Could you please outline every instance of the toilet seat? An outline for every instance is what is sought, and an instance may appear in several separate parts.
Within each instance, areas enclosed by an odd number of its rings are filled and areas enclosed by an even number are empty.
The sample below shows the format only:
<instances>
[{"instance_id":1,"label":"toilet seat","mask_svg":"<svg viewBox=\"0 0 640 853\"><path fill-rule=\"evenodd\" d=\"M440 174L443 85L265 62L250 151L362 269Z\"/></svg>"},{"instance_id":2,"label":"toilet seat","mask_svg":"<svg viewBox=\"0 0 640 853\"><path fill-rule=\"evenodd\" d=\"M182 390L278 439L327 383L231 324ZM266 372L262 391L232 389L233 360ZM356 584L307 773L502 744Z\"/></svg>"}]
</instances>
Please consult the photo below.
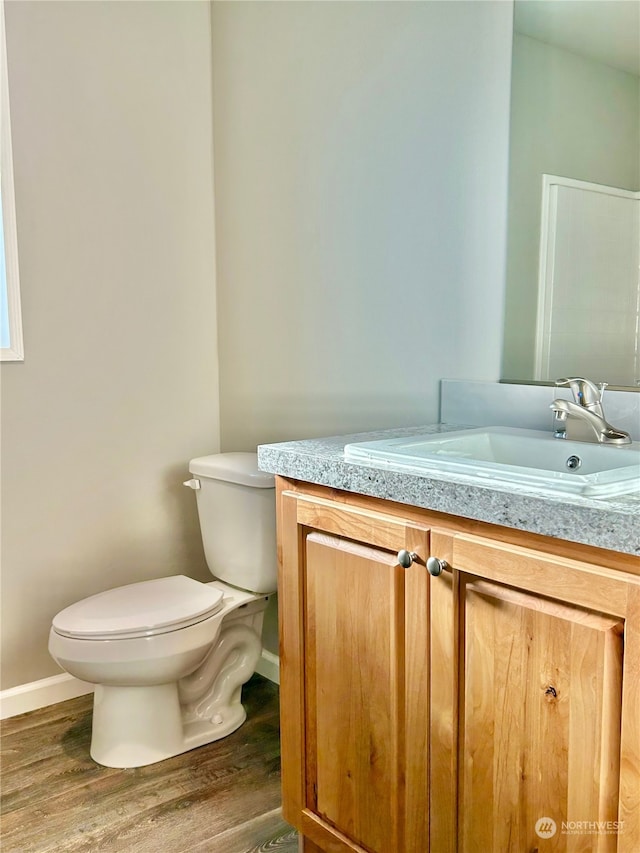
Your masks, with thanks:
<instances>
[{"instance_id":1,"label":"toilet seat","mask_svg":"<svg viewBox=\"0 0 640 853\"><path fill-rule=\"evenodd\" d=\"M66 608L56 615L53 621L53 629L57 634L74 639L95 640L112 640L148 637L178 630L203 621L219 611L223 604L223 592L207 584L201 583L185 576L174 576L121 586L89 597Z\"/></svg>"}]
</instances>

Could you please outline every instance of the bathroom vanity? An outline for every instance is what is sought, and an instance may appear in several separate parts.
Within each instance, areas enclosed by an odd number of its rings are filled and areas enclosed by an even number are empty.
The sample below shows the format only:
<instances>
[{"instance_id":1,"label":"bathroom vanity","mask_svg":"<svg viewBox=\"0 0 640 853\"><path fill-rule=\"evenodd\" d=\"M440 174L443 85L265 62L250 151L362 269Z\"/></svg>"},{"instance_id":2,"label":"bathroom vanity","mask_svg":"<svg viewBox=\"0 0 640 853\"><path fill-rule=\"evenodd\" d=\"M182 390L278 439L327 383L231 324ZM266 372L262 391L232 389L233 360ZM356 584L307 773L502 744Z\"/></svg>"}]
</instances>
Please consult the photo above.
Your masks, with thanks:
<instances>
[{"instance_id":1,"label":"bathroom vanity","mask_svg":"<svg viewBox=\"0 0 640 853\"><path fill-rule=\"evenodd\" d=\"M413 434L407 430L259 447L259 466L277 475L283 800L284 818L299 829L305 853L424 853L454 853L567 850L635 852L640 849L640 493L598 500L574 495L548 497L536 489L473 485L452 473L416 474L376 464L346 463L342 449L348 442ZM456 427L434 426L420 430L445 431Z\"/></svg>"}]
</instances>

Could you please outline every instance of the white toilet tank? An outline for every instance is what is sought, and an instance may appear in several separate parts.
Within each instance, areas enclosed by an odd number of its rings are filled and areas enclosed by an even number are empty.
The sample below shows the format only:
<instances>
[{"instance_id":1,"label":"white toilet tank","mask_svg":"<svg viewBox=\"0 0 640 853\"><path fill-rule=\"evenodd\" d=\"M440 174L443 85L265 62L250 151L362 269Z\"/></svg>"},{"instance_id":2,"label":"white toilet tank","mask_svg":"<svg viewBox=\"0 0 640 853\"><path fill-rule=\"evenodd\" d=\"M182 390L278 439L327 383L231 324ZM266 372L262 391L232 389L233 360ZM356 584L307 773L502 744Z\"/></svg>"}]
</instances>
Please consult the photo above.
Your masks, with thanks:
<instances>
[{"instance_id":1,"label":"white toilet tank","mask_svg":"<svg viewBox=\"0 0 640 853\"><path fill-rule=\"evenodd\" d=\"M196 458L189 463L189 470L195 479L185 483L196 490L197 504L205 555L209 569L214 577L233 586L258 593L276 592L277 573L275 503L275 481L273 475L260 471L257 466L257 454L246 452L231 452Z\"/></svg>"}]
</instances>

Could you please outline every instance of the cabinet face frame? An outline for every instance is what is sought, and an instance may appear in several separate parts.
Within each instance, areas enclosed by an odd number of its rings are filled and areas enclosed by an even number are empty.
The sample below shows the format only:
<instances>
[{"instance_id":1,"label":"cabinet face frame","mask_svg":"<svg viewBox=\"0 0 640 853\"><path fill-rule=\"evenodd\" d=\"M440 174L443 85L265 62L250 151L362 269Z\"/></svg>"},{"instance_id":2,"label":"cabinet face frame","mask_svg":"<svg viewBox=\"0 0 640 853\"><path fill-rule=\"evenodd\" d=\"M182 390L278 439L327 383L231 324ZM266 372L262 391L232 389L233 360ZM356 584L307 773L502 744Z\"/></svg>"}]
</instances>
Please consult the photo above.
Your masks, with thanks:
<instances>
[{"instance_id":1,"label":"cabinet face frame","mask_svg":"<svg viewBox=\"0 0 640 853\"><path fill-rule=\"evenodd\" d=\"M620 776L620 819L625 821L626 832L618 840L617 853L635 853L640 847L640 578L637 558L546 540L538 537L359 496L336 493L322 487L300 485L278 478L279 599L281 662L282 749L284 817L304 834L303 850L361 853L362 848L337 830L326 825L306 806L304 642L304 540L307 530L320 530L392 551L405 547L427 557L428 531L432 530L430 553L449 561L455 570L432 580L422 565L412 566L405 574L405 619L407 640L405 658L405 722L412 735L412 753L428 751L429 702L451 701L450 724L439 730L438 737L449 738L449 748L431 753L429 762L410 761L406 746L406 798L403 808L406 851L428 850L425 804L432 800L432 818L448 795L450 808L438 830L447 841L433 853L457 851L456 786L449 792L441 780L457 776L459 758L456 741L458 703L442 695L459 677L459 656L432 655L430 645L433 633L457 625L459 578L453 554L453 539L458 550L463 547L465 572L478 577L523 588L544 596L551 566L558 578L557 599L588 608L598 607L625 620L625 643ZM536 557L533 574L529 563L523 576L513 569L514 556ZM483 564L487 547L501 555L492 571ZM416 690L428 717L416 712ZM398 529L408 530L404 544L398 544ZM429 767L434 783L430 791L427 776Z\"/></svg>"}]
</instances>

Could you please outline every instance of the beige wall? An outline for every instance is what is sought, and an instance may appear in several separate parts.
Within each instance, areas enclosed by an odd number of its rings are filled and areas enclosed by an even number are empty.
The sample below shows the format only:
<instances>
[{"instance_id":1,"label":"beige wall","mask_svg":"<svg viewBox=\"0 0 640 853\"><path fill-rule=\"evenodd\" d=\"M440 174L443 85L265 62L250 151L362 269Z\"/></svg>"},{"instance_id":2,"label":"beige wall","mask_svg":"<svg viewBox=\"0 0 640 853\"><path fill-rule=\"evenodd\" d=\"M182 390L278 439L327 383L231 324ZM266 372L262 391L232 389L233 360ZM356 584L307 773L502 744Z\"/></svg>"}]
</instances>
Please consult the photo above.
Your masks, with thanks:
<instances>
[{"instance_id":1,"label":"beige wall","mask_svg":"<svg viewBox=\"0 0 640 853\"><path fill-rule=\"evenodd\" d=\"M214 116L222 444L225 449L249 449L262 442L437 420L440 377L498 379L502 328L511 34L511 3L471 2L213 3Z\"/></svg>"},{"instance_id":2,"label":"beige wall","mask_svg":"<svg viewBox=\"0 0 640 853\"><path fill-rule=\"evenodd\" d=\"M439 378L498 379L502 333L512 8L508 2L372 3L213 3L214 130L216 158L216 207L222 449L250 449L263 442L437 421ZM275 610L272 605L265 622L265 646L277 650Z\"/></svg>"},{"instance_id":3,"label":"beige wall","mask_svg":"<svg viewBox=\"0 0 640 853\"><path fill-rule=\"evenodd\" d=\"M251 449L259 442L437 420L439 377L498 378L502 327L511 29L509 2L457 3L214 3L213 8L214 141L211 126L209 7L196 2L10 3L7 13L26 355L24 365L3 365L3 487L4 687L56 673L45 649L50 616L70 601L119 583L183 571L206 579L192 495L180 487L188 457L216 449L218 432L211 154L215 147L219 345L223 449ZM275 649L274 622L269 623L267 645Z\"/></svg>"},{"instance_id":4,"label":"beige wall","mask_svg":"<svg viewBox=\"0 0 640 853\"><path fill-rule=\"evenodd\" d=\"M47 653L49 621L60 608L87 595L121 583L182 572L207 579L192 492L180 486L190 457L218 449L218 418L211 107L211 50L209 4L192 2L8 3L6 14L25 350L24 364L2 364L2 641L3 689L60 672Z\"/></svg>"},{"instance_id":5,"label":"beige wall","mask_svg":"<svg viewBox=\"0 0 640 853\"><path fill-rule=\"evenodd\" d=\"M512 103L509 194L509 227L504 348L502 377L506 379L529 379L534 376L542 181L544 173L633 190L640 190L640 79L633 75L517 33L514 39L514 69L512 81Z\"/></svg>"}]
</instances>

